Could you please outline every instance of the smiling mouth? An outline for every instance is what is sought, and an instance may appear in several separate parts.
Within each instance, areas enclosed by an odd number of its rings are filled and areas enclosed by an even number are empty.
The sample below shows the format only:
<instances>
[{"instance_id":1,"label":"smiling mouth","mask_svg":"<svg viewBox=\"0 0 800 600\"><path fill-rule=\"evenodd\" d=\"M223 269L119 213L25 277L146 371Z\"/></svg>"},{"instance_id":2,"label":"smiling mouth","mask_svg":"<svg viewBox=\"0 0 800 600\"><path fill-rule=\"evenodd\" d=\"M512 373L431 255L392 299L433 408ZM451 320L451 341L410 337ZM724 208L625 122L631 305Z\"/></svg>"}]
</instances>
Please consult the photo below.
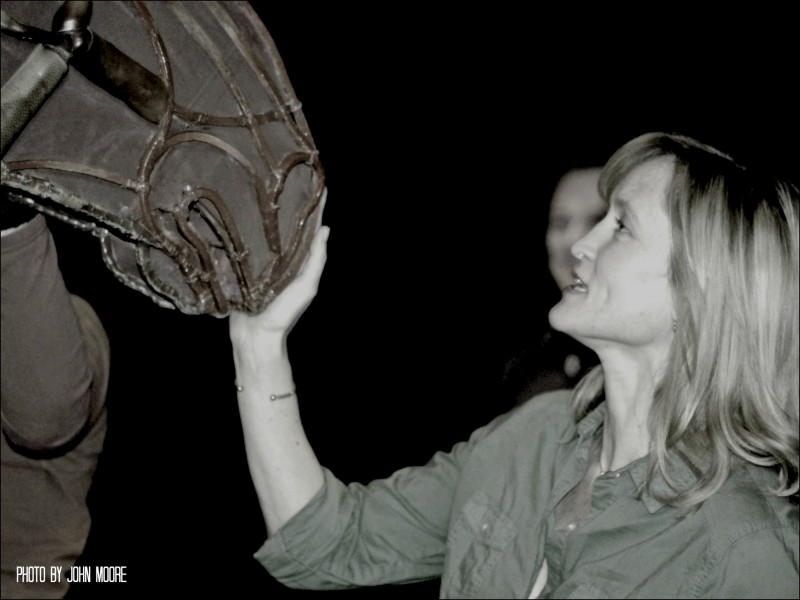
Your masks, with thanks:
<instances>
[{"instance_id":1,"label":"smiling mouth","mask_svg":"<svg viewBox=\"0 0 800 600\"><path fill-rule=\"evenodd\" d=\"M578 277L574 276L572 283L566 286L562 291L566 293L572 292L579 293L584 293L588 291L588 288L584 282Z\"/></svg>"}]
</instances>

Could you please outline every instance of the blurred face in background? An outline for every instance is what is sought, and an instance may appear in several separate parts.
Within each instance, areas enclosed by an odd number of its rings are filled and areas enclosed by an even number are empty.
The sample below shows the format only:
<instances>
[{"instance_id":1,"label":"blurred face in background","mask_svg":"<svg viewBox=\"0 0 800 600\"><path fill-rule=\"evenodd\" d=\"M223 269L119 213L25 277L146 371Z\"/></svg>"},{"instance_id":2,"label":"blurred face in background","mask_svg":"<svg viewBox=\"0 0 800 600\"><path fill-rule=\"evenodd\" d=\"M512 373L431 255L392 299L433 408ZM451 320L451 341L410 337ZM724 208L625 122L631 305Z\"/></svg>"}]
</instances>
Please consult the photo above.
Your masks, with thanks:
<instances>
[{"instance_id":1,"label":"blurred face in background","mask_svg":"<svg viewBox=\"0 0 800 600\"><path fill-rule=\"evenodd\" d=\"M562 177L557 185L551 200L548 226L546 236L546 244L550 271L560 290L573 282L572 270L574 266L574 260L571 251L573 244L588 233L603 217L607 211L607 205L598 193L598 184L601 168L576 169L569 171Z\"/></svg>"}]
</instances>

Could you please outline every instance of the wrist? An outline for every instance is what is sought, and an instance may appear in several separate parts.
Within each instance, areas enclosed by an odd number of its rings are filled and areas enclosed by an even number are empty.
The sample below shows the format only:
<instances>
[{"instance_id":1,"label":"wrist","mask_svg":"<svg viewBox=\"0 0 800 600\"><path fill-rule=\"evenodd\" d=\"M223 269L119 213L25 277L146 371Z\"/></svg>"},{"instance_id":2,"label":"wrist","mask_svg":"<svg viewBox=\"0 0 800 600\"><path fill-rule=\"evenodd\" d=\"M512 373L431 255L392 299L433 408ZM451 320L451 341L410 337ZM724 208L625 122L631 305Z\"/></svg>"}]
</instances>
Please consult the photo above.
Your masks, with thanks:
<instances>
[{"instance_id":1,"label":"wrist","mask_svg":"<svg viewBox=\"0 0 800 600\"><path fill-rule=\"evenodd\" d=\"M234 359L244 365L252 363L256 365L262 365L266 363L273 363L288 362L288 350L285 336L275 335L253 335L235 336L231 335L231 339Z\"/></svg>"},{"instance_id":2,"label":"wrist","mask_svg":"<svg viewBox=\"0 0 800 600\"><path fill-rule=\"evenodd\" d=\"M283 391L291 385L293 388L291 366L288 356L285 337L281 336L265 338L259 335L258 339L241 338L233 342L233 356L237 383L251 390L255 386L260 387L265 383L270 389L274 388Z\"/></svg>"}]
</instances>

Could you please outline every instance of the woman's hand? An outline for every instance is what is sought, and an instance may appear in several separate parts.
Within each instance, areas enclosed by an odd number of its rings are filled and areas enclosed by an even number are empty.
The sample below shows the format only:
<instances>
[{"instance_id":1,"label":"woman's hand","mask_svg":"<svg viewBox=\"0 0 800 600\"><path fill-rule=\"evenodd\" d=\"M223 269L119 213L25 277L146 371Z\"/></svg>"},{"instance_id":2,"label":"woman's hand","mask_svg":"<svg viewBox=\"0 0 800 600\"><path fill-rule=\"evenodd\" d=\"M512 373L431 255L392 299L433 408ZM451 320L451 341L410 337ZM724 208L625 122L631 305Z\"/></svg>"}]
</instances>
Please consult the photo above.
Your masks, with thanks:
<instances>
[{"instance_id":1,"label":"woman's hand","mask_svg":"<svg viewBox=\"0 0 800 600\"><path fill-rule=\"evenodd\" d=\"M317 215L316 231L307 257L293 281L267 305L263 311L257 314L249 314L233 311L230 317L229 329L231 338L234 343L257 339L272 339L285 341L289 333L316 295L327 256L327 241L330 230L328 226L320 226L327 194L325 189Z\"/></svg>"}]
</instances>

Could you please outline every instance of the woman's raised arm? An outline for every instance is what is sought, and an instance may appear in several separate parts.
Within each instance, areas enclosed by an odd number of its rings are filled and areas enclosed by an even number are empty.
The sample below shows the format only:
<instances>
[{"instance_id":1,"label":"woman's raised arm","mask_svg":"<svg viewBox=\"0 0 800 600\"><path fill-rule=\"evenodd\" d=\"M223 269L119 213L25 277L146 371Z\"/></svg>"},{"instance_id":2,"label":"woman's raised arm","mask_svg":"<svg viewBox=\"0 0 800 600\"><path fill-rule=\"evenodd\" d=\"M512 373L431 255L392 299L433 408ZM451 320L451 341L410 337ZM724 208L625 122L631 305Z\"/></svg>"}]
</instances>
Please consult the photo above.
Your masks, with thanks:
<instances>
[{"instance_id":1,"label":"woman's raised arm","mask_svg":"<svg viewBox=\"0 0 800 600\"><path fill-rule=\"evenodd\" d=\"M314 497L324 484L322 469L308 441L301 423L286 343L288 334L315 296L326 259L326 245L330 228L318 227L307 260L295 279L260 314L250 315L238 312L231 314L229 322L236 376L239 406L249 467L269 534L274 533Z\"/></svg>"}]
</instances>

